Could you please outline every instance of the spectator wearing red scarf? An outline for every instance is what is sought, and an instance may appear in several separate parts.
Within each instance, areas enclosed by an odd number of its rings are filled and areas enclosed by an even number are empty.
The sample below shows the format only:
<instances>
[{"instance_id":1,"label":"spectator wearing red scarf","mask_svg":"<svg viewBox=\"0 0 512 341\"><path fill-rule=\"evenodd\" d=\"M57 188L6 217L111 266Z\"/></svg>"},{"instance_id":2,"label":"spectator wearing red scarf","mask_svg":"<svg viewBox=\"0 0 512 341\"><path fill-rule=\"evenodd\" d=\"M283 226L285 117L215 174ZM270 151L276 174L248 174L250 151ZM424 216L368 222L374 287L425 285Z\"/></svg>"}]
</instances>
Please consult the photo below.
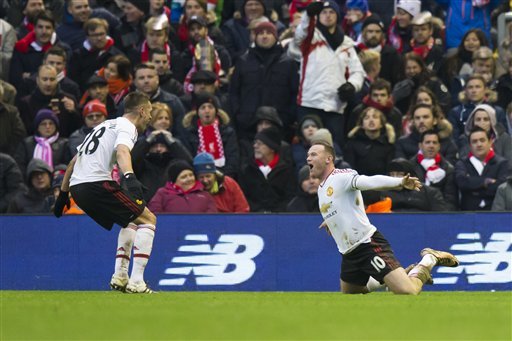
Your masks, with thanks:
<instances>
[{"instance_id":1,"label":"spectator wearing red scarf","mask_svg":"<svg viewBox=\"0 0 512 341\"><path fill-rule=\"evenodd\" d=\"M83 42L82 47L74 51L71 59L69 77L81 86L84 92L86 85L88 79L99 70L105 66L110 58L116 55L123 54L120 50L114 46L114 40L108 35L109 29L109 24L105 19L95 18L91 18L86 21L84 25L84 30L86 33L86 38Z\"/></svg>"},{"instance_id":2,"label":"spectator wearing red scarf","mask_svg":"<svg viewBox=\"0 0 512 341\"><path fill-rule=\"evenodd\" d=\"M210 153L214 158L216 167L225 174L233 177L237 176L239 169L239 148L236 133L234 129L230 124L230 119L228 114L220 108L218 100L213 94L205 93L201 93L196 95L195 105L196 109L187 113L183 119L183 137L182 142L194 156L202 152Z\"/></svg>"},{"instance_id":3,"label":"spectator wearing red scarf","mask_svg":"<svg viewBox=\"0 0 512 341\"><path fill-rule=\"evenodd\" d=\"M36 16L34 31L30 32L22 39L17 42L14 47L14 51L11 62L10 73L10 83L17 88L22 88L24 79L28 78L37 71L43 60L44 54L51 46L59 45L65 49L68 55L71 55L70 47L63 43L59 42L55 30L55 22L51 13L47 11L43 11Z\"/></svg>"},{"instance_id":4,"label":"spectator wearing red scarf","mask_svg":"<svg viewBox=\"0 0 512 341\"><path fill-rule=\"evenodd\" d=\"M295 170L292 164L285 160L287 159L280 156L279 152L281 145L281 135L279 131L276 127L269 127L261 131L256 134L253 146L254 150L254 158L249 162L243 166L239 178L240 185L245 194L250 206L251 212L285 212L288 204L296 193L297 185Z\"/></svg>"},{"instance_id":5,"label":"spectator wearing red scarf","mask_svg":"<svg viewBox=\"0 0 512 341\"><path fill-rule=\"evenodd\" d=\"M473 211L482 210L490 210L498 187L501 184L505 182L509 172L507 160L495 154L492 148L492 142L490 134L480 127L474 127L468 137L470 148L470 152L467 158L457 162L455 168L456 176L456 182L461 194L461 210L469 210Z\"/></svg>"},{"instance_id":6,"label":"spectator wearing red scarf","mask_svg":"<svg viewBox=\"0 0 512 341\"><path fill-rule=\"evenodd\" d=\"M458 191L455 182L455 170L453 165L440 154L441 147L439 134L433 130L427 130L421 134L418 153L410 159L414 166L415 173L419 180L427 186L438 188L441 192L447 204L447 209L452 211L458 209Z\"/></svg>"}]
</instances>

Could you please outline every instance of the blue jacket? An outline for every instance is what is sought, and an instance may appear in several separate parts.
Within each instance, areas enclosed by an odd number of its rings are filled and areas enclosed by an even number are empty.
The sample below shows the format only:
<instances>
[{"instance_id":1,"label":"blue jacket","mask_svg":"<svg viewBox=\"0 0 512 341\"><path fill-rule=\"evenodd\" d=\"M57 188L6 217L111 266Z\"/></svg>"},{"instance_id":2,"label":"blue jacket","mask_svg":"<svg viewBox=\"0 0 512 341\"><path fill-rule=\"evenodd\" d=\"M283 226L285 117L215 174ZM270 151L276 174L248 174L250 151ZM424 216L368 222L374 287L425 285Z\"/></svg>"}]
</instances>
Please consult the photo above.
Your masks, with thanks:
<instances>
[{"instance_id":1,"label":"blue jacket","mask_svg":"<svg viewBox=\"0 0 512 341\"><path fill-rule=\"evenodd\" d=\"M499 5L503 0L490 0L489 4L481 7L473 7L471 0L436 0L439 4L447 8L446 28L446 42L447 48L453 48L458 47L464 35L469 29L476 28L480 28L486 35L489 42L491 41L490 36L491 23L490 16L491 11Z\"/></svg>"}]
</instances>

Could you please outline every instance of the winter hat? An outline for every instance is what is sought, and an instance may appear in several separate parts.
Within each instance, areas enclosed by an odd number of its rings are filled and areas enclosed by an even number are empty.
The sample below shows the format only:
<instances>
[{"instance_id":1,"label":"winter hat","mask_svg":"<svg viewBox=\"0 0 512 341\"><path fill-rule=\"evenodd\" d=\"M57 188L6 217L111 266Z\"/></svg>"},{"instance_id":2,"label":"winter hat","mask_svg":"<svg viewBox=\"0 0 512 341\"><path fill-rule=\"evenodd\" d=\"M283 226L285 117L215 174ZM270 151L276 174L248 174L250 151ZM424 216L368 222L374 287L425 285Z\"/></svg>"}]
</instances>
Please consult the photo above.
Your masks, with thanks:
<instances>
[{"instance_id":1,"label":"winter hat","mask_svg":"<svg viewBox=\"0 0 512 341\"><path fill-rule=\"evenodd\" d=\"M108 84L106 79L95 74L88 79L86 84L86 88L89 88L93 86L94 85L100 85L107 86Z\"/></svg>"},{"instance_id":2,"label":"winter hat","mask_svg":"<svg viewBox=\"0 0 512 341\"><path fill-rule=\"evenodd\" d=\"M367 0L348 0L346 4L346 7L348 10L353 9L357 9L364 13L367 13L369 9Z\"/></svg>"},{"instance_id":3,"label":"winter hat","mask_svg":"<svg viewBox=\"0 0 512 341\"><path fill-rule=\"evenodd\" d=\"M388 166L388 172L402 172L406 174L409 173L412 177L416 176L416 175L413 164L408 160L404 158L396 158L391 161Z\"/></svg>"},{"instance_id":4,"label":"winter hat","mask_svg":"<svg viewBox=\"0 0 512 341\"><path fill-rule=\"evenodd\" d=\"M272 123L276 126L282 129L283 125L283 124L279 116L278 111L274 107L268 106L261 106L256 110L255 115L255 123L253 124L257 124L259 121L266 120Z\"/></svg>"},{"instance_id":5,"label":"winter hat","mask_svg":"<svg viewBox=\"0 0 512 341\"><path fill-rule=\"evenodd\" d=\"M254 31L255 36L256 36L264 31L270 32L276 39L278 39L276 26L271 22L267 21L269 22L262 22L257 25L256 26L253 31Z\"/></svg>"},{"instance_id":6,"label":"winter hat","mask_svg":"<svg viewBox=\"0 0 512 341\"><path fill-rule=\"evenodd\" d=\"M310 169L308 165L304 165L300 170L298 174L298 181L299 187L306 179L307 181L310 177Z\"/></svg>"},{"instance_id":7,"label":"winter hat","mask_svg":"<svg viewBox=\"0 0 512 341\"><path fill-rule=\"evenodd\" d=\"M204 92L203 92L196 95L195 100L196 108L199 109L203 104L208 103L212 104L216 109L218 112L220 106L218 101L215 95Z\"/></svg>"},{"instance_id":8,"label":"winter hat","mask_svg":"<svg viewBox=\"0 0 512 341\"><path fill-rule=\"evenodd\" d=\"M147 14L151 11L150 10L149 0L126 0L124 1L132 4L132 5L136 7L142 12L145 14Z\"/></svg>"},{"instance_id":9,"label":"winter hat","mask_svg":"<svg viewBox=\"0 0 512 341\"><path fill-rule=\"evenodd\" d=\"M207 23L205 19L201 16L195 15L191 17L190 17L187 22L187 26L189 27L193 24L196 23L203 27L207 27Z\"/></svg>"},{"instance_id":10,"label":"winter hat","mask_svg":"<svg viewBox=\"0 0 512 341\"><path fill-rule=\"evenodd\" d=\"M48 119L52 120L58 129L59 129L59 119L58 117L52 110L48 109L42 109L37 112L37 113L34 119L34 127L36 131L38 127L43 120Z\"/></svg>"},{"instance_id":11,"label":"winter hat","mask_svg":"<svg viewBox=\"0 0 512 341\"><path fill-rule=\"evenodd\" d=\"M201 82L202 83L213 84L217 80L217 76L213 71L203 70L199 70L195 72L194 72L191 77L191 83L194 84Z\"/></svg>"},{"instance_id":12,"label":"winter hat","mask_svg":"<svg viewBox=\"0 0 512 341\"><path fill-rule=\"evenodd\" d=\"M321 118L317 115L313 114L308 114L310 115L305 115L299 122L300 131L303 131L303 125L304 127L306 122L311 123L310 121L315 124L318 129L323 128L323 126Z\"/></svg>"},{"instance_id":13,"label":"winter hat","mask_svg":"<svg viewBox=\"0 0 512 341\"><path fill-rule=\"evenodd\" d=\"M204 152L198 154L194 157L193 162L194 169L196 174L212 173L216 173L216 168L213 156L211 154Z\"/></svg>"},{"instance_id":14,"label":"winter hat","mask_svg":"<svg viewBox=\"0 0 512 341\"><path fill-rule=\"evenodd\" d=\"M371 24L375 24L379 26L383 32L384 30L384 25L380 17L374 14L372 14L365 19L362 25L362 30L366 29L364 28Z\"/></svg>"},{"instance_id":15,"label":"winter hat","mask_svg":"<svg viewBox=\"0 0 512 341\"><path fill-rule=\"evenodd\" d=\"M27 167L26 174L28 180L30 180L32 173L37 172L47 172L52 178L52 174L53 170L52 167L42 160L40 159L34 158L28 163Z\"/></svg>"},{"instance_id":16,"label":"winter hat","mask_svg":"<svg viewBox=\"0 0 512 341\"><path fill-rule=\"evenodd\" d=\"M323 9L327 8L331 8L336 12L338 21L341 20L341 14L339 6L334 0L327 0L323 2Z\"/></svg>"},{"instance_id":17,"label":"winter hat","mask_svg":"<svg viewBox=\"0 0 512 341\"><path fill-rule=\"evenodd\" d=\"M87 103L84 107L82 112L83 116L84 117L85 117L91 113L96 112L102 113L106 118L108 115L106 106L102 102L97 99L95 99L88 102Z\"/></svg>"},{"instance_id":18,"label":"winter hat","mask_svg":"<svg viewBox=\"0 0 512 341\"><path fill-rule=\"evenodd\" d=\"M253 0L258 2L263 6L264 10L264 13L267 13L267 8L265 2L266 1L260 0ZM245 0L242 7L241 7L240 11L243 13L245 13L245 11L244 10L246 5L248 1L251 1L249 0ZM245 14L244 15L245 17Z\"/></svg>"},{"instance_id":19,"label":"winter hat","mask_svg":"<svg viewBox=\"0 0 512 341\"><path fill-rule=\"evenodd\" d=\"M496 113L495 109L491 106L487 104L478 104L473 110L469 116L466 122L467 122L465 126L465 133L468 137L469 136L471 131L475 126L474 121L474 117L477 111L485 111L488 115L490 120L491 126L491 131L493 132L494 136L497 136L497 133L495 127L497 123L496 114Z\"/></svg>"},{"instance_id":20,"label":"winter hat","mask_svg":"<svg viewBox=\"0 0 512 341\"><path fill-rule=\"evenodd\" d=\"M189 170L194 171L193 167L187 162L186 161L181 159L178 159L173 161L169 164L168 173L168 180L173 183L175 183L177 178L180 174L181 172L185 170Z\"/></svg>"},{"instance_id":21,"label":"winter hat","mask_svg":"<svg viewBox=\"0 0 512 341\"><path fill-rule=\"evenodd\" d=\"M332 135L329 130L324 128L320 128L312 135L311 139L312 143L313 141L317 142L318 141L322 141L326 142L331 146L333 146L333 140Z\"/></svg>"},{"instance_id":22,"label":"winter hat","mask_svg":"<svg viewBox=\"0 0 512 341\"><path fill-rule=\"evenodd\" d=\"M270 148L275 151L279 151L281 146L281 135L279 129L275 127L271 127L264 129L256 134L254 139L262 142Z\"/></svg>"},{"instance_id":23,"label":"winter hat","mask_svg":"<svg viewBox=\"0 0 512 341\"><path fill-rule=\"evenodd\" d=\"M399 1L396 5L397 10L399 8L405 11L411 15L413 17L414 17L420 13L421 9L421 4L420 0L399 0Z\"/></svg>"}]
</instances>

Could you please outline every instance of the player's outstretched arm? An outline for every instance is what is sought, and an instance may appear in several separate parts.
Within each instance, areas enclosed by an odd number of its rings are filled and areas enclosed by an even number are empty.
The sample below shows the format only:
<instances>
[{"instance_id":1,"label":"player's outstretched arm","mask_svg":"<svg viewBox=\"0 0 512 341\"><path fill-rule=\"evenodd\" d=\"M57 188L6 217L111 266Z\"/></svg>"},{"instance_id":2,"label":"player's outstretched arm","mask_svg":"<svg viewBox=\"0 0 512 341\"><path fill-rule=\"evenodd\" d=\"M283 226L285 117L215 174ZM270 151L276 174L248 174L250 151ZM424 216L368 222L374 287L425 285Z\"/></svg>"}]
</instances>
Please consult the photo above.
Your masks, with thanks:
<instances>
[{"instance_id":1,"label":"player's outstretched arm","mask_svg":"<svg viewBox=\"0 0 512 341\"><path fill-rule=\"evenodd\" d=\"M411 190L415 190L419 191L421 187L421 184L418 179L407 174L407 175L401 178L397 177L393 177L382 175L367 176L363 175L359 175L354 177L353 184L353 189L358 189L362 191L371 190L390 190L401 189L405 188Z\"/></svg>"}]
</instances>

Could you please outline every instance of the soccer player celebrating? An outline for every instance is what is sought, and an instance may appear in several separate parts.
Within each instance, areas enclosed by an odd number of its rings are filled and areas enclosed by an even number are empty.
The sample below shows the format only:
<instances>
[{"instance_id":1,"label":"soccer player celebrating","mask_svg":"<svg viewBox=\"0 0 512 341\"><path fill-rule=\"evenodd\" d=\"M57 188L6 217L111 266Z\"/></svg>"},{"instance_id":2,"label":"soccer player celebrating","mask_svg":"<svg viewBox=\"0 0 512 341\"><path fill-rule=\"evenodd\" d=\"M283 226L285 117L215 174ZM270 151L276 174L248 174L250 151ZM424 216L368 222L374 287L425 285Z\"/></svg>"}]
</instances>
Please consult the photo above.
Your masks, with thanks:
<instances>
[{"instance_id":1,"label":"soccer player celebrating","mask_svg":"<svg viewBox=\"0 0 512 341\"><path fill-rule=\"evenodd\" d=\"M334 239L343 258L341 269L341 291L348 294L367 293L371 291L369 279L372 277L381 283L385 283L392 292L398 294L419 294L424 284L431 281L431 270L435 265L455 267L460 263L451 253L426 248L421 251L422 260L407 274L396 258L389 243L379 231L370 223L365 211L361 191L395 189L419 190L422 186L418 179L407 175L401 178L397 178L380 175L370 176L360 175L352 169L336 169L334 165L335 154L332 146L324 141L313 141L307 155L307 163L312 177L320 179L321 183L318 190L319 208L325 222L320 226L327 228Z\"/></svg>"},{"instance_id":2,"label":"soccer player celebrating","mask_svg":"<svg viewBox=\"0 0 512 341\"><path fill-rule=\"evenodd\" d=\"M124 100L124 116L108 120L97 126L87 135L83 143L77 147L78 153L68 165L61 188L60 194L55 204L54 215L61 217L64 206L69 205L69 191L81 209L105 229L111 230L114 222L122 227L119 235L114 274L110 283L112 289L130 293L154 293L144 281L144 270L150 256L156 227L156 216L147 208L143 198L142 184L136 179L133 171L130 152L137 138L137 132L142 133L150 122L152 107L148 97L143 93L132 92ZM123 175L127 190L123 189L112 178L111 173L116 162ZM130 277L128 273L131 252L133 245L136 250L133 255L134 263Z\"/></svg>"}]
</instances>

